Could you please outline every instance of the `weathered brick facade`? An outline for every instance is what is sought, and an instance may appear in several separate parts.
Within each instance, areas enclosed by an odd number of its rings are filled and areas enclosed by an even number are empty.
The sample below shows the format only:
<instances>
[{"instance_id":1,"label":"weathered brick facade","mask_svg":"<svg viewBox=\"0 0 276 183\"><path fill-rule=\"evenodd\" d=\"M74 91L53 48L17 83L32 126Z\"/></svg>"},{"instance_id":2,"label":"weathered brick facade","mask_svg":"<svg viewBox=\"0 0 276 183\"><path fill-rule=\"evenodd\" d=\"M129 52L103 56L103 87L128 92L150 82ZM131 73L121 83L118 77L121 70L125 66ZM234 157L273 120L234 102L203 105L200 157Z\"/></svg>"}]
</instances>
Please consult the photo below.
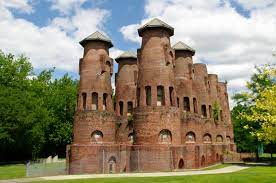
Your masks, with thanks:
<instances>
[{"instance_id":1,"label":"weathered brick facade","mask_svg":"<svg viewBox=\"0 0 276 183\"><path fill-rule=\"evenodd\" d=\"M70 173L103 173L149 171L171 171L181 169L190 169L203 167L223 161L226 154L229 160L229 154L235 154L236 150L233 140L233 129L231 121L226 83L218 82L218 76L214 74L208 74L206 65L199 63L193 64L193 57L196 51L181 42L171 47L170 38L174 33L174 29L156 18L137 30L142 38L142 44L136 55L128 51L115 59L119 66L115 77L116 95L112 100L112 93L111 80L113 68L113 61L109 56L109 49L112 45L111 41L98 32L91 35L80 42L84 49L84 54L79 64L80 76L80 83L78 95L78 103L74 121L74 135L73 142L67 149L67 158Z\"/></svg>"}]
</instances>

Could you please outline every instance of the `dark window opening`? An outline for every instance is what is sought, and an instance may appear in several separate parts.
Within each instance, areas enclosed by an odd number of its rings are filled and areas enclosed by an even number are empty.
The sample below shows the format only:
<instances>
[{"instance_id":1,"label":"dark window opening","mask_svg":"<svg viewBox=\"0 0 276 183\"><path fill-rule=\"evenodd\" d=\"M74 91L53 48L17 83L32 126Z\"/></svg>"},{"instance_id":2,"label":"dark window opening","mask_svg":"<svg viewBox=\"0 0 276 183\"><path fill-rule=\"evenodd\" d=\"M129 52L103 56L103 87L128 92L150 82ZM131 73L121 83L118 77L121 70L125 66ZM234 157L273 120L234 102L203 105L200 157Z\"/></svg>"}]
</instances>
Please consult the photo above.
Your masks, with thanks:
<instances>
[{"instance_id":1,"label":"dark window opening","mask_svg":"<svg viewBox=\"0 0 276 183\"><path fill-rule=\"evenodd\" d=\"M107 107L107 100L108 94L104 93L103 96L103 111L105 111Z\"/></svg>"},{"instance_id":2,"label":"dark window opening","mask_svg":"<svg viewBox=\"0 0 276 183\"><path fill-rule=\"evenodd\" d=\"M209 115L211 119L213 115L212 112L212 107L213 106L209 105Z\"/></svg>"},{"instance_id":3,"label":"dark window opening","mask_svg":"<svg viewBox=\"0 0 276 183\"><path fill-rule=\"evenodd\" d=\"M202 105L201 107L202 115L205 117L207 117L207 114L206 105Z\"/></svg>"},{"instance_id":4,"label":"dark window opening","mask_svg":"<svg viewBox=\"0 0 276 183\"><path fill-rule=\"evenodd\" d=\"M137 101L137 106L141 105L140 104L140 88L138 88L137 91L136 95Z\"/></svg>"},{"instance_id":5,"label":"dark window opening","mask_svg":"<svg viewBox=\"0 0 276 183\"><path fill-rule=\"evenodd\" d=\"M128 113L131 114L133 113L133 102L129 101L127 104L128 108Z\"/></svg>"},{"instance_id":6,"label":"dark window opening","mask_svg":"<svg viewBox=\"0 0 276 183\"><path fill-rule=\"evenodd\" d=\"M179 103L179 98L177 96L177 106L179 109L180 101Z\"/></svg>"},{"instance_id":7,"label":"dark window opening","mask_svg":"<svg viewBox=\"0 0 276 183\"><path fill-rule=\"evenodd\" d=\"M86 104L87 94L86 93L82 93L83 105L83 109L86 110Z\"/></svg>"},{"instance_id":8,"label":"dark window opening","mask_svg":"<svg viewBox=\"0 0 276 183\"><path fill-rule=\"evenodd\" d=\"M145 88L146 94L146 105L149 106L151 105L151 87L150 86L146 86Z\"/></svg>"},{"instance_id":9,"label":"dark window opening","mask_svg":"<svg viewBox=\"0 0 276 183\"><path fill-rule=\"evenodd\" d=\"M183 107L185 111L190 111L190 106L189 97L184 97L183 102Z\"/></svg>"},{"instance_id":10,"label":"dark window opening","mask_svg":"<svg viewBox=\"0 0 276 183\"><path fill-rule=\"evenodd\" d=\"M194 113L198 113L197 105L197 101L196 98L193 98L193 103L194 109Z\"/></svg>"},{"instance_id":11,"label":"dark window opening","mask_svg":"<svg viewBox=\"0 0 276 183\"><path fill-rule=\"evenodd\" d=\"M119 110L121 117L123 115L123 111L124 105L122 101L119 102L119 106L120 112Z\"/></svg>"},{"instance_id":12,"label":"dark window opening","mask_svg":"<svg viewBox=\"0 0 276 183\"><path fill-rule=\"evenodd\" d=\"M163 86L157 86L157 106L164 106L165 105L165 101L164 88Z\"/></svg>"},{"instance_id":13,"label":"dark window opening","mask_svg":"<svg viewBox=\"0 0 276 183\"><path fill-rule=\"evenodd\" d=\"M93 92L92 95L92 110L98 110L98 94L95 92Z\"/></svg>"},{"instance_id":14,"label":"dark window opening","mask_svg":"<svg viewBox=\"0 0 276 183\"><path fill-rule=\"evenodd\" d=\"M173 87L169 87L170 99L170 105L173 106L173 89L174 91Z\"/></svg>"}]
</instances>

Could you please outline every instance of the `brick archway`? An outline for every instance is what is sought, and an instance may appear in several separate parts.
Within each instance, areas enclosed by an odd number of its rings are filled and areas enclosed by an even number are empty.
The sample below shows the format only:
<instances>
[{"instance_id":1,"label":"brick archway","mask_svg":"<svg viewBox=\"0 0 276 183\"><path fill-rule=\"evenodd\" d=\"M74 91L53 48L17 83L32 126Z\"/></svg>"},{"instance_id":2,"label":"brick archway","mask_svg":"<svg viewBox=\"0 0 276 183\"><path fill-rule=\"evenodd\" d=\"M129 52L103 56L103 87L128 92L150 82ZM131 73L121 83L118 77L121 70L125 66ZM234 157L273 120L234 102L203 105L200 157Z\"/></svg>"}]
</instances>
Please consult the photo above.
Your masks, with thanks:
<instances>
[{"instance_id":1,"label":"brick archway","mask_svg":"<svg viewBox=\"0 0 276 183\"><path fill-rule=\"evenodd\" d=\"M179 161L178 165L178 169L183 169L184 167L184 160L181 158Z\"/></svg>"}]
</instances>

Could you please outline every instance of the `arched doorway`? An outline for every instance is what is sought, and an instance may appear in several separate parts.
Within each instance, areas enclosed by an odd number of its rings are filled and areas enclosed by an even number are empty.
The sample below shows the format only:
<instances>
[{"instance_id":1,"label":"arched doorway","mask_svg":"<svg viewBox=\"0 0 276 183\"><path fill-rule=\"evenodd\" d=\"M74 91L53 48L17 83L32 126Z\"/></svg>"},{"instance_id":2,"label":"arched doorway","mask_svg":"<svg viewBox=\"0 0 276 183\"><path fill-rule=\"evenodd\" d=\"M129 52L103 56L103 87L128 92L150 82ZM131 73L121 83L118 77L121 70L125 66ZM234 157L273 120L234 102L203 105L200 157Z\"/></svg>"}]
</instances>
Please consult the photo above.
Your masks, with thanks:
<instances>
[{"instance_id":1,"label":"arched doorway","mask_svg":"<svg viewBox=\"0 0 276 183\"><path fill-rule=\"evenodd\" d=\"M115 173L116 167L116 158L113 156L109 158L108 165L109 169L109 173Z\"/></svg>"},{"instance_id":2,"label":"arched doorway","mask_svg":"<svg viewBox=\"0 0 276 183\"><path fill-rule=\"evenodd\" d=\"M219 162L220 161L218 152L216 155L216 161Z\"/></svg>"},{"instance_id":3,"label":"arched doorway","mask_svg":"<svg viewBox=\"0 0 276 183\"><path fill-rule=\"evenodd\" d=\"M184 160L182 158L179 160L178 169L183 169L184 167Z\"/></svg>"},{"instance_id":4,"label":"arched doorway","mask_svg":"<svg viewBox=\"0 0 276 183\"><path fill-rule=\"evenodd\" d=\"M205 156L203 155L201 159L201 165L202 167L205 166Z\"/></svg>"}]
</instances>

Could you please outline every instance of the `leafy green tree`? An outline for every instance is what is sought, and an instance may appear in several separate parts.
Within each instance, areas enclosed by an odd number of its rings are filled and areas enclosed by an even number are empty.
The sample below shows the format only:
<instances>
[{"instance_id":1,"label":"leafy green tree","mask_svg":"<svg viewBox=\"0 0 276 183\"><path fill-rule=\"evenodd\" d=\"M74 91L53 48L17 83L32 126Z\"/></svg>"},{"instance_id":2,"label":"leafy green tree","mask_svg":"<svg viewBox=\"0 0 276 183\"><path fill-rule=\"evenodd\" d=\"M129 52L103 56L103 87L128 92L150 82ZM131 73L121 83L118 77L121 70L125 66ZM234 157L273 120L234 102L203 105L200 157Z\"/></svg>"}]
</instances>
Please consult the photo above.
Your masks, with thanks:
<instances>
[{"instance_id":1,"label":"leafy green tree","mask_svg":"<svg viewBox=\"0 0 276 183\"><path fill-rule=\"evenodd\" d=\"M52 75L54 71L53 69L43 71L37 75L34 74L32 66L26 57L22 56L17 58L10 54L5 54L0 51L0 143L0 161L29 159L43 156L56 154L65 155L65 145L71 142L73 117L76 100L76 94L78 81L71 79L66 73L62 78L53 80Z\"/></svg>"},{"instance_id":2,"label":"leafy green tree","mask_svg":"<svg viewBox=\"0 0 276 183\"><path fill-rule=\"evenodd\" d=\"M276 72L275 65L265 65L263 66L257 66L256 69L257 72L252 75L251 80L247 84L248 91L242 93L236 94L233 98L237 104L232 111L232 116L237 137L241 134L246 137L243 141L246 142L247 146L246 148L241 144L237 145L246 149L247 148L260 143L275 143L275 117L275 99ZM249 138L249 135L251 135L253 139Z\"/></svg>"}]
</instances>

